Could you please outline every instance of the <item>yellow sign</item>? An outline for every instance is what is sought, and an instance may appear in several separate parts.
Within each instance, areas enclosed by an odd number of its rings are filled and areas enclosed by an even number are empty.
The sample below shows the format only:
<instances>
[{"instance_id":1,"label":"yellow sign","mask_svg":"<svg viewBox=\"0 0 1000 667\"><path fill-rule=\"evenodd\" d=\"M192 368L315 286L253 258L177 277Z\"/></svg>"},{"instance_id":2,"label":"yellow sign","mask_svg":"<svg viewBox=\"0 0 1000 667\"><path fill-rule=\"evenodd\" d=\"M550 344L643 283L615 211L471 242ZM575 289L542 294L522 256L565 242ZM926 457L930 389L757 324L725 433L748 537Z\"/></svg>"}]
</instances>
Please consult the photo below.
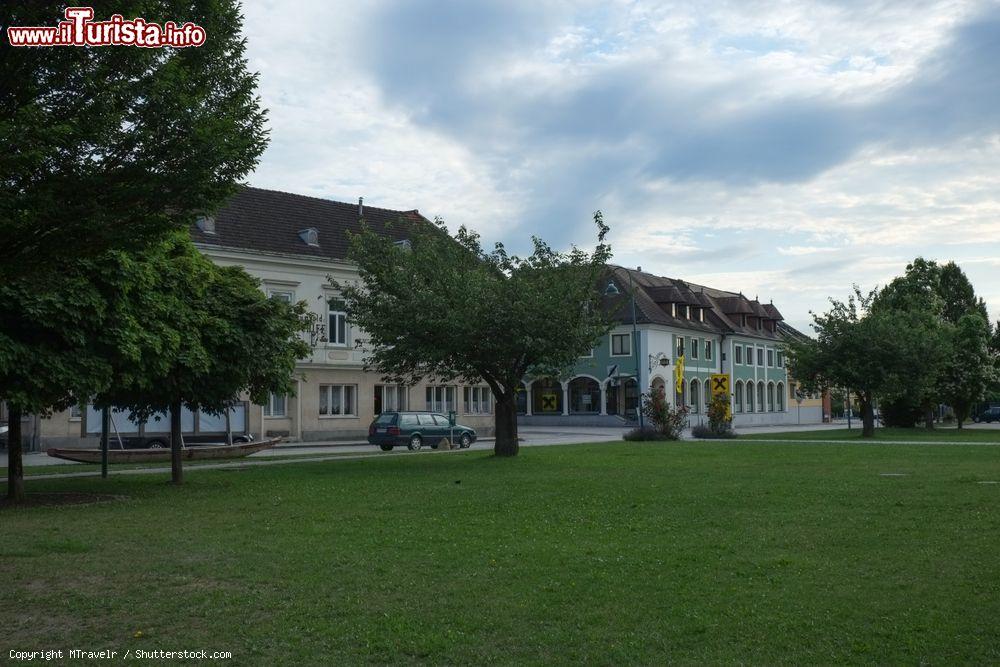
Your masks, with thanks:
<instances>
[{"instance_id":1,"label":"yellow sign","mask_svg":"<svg viewBox=\"0 0 1000 667\"><path fill-rule=\"evenodd\" d=\"M554 412L558 411L558 395L553 392L546 392L541 394L541 408L543 412Z\"/></svg>"},{"instance_id":2,"label":"yellow sign","mask_svg":"<svg viewBox=\"0 0 1000 667\"><path fill-rule=\"evenodd\" d=\"M726 419L731 420L732 418L730 400L730 376L727 374L711 374L710 379L710 383L711 393L713 400L718 397L724 398L726 402Z\"/></svg>"},{"instance_id":3,"label":"yellow sign","mask_svg":"<svg viewBox=\"0 0 1000 667\"><path fill-rule=\"evenodd\" d=\"M675 389L677 394L684 394L684 366L685 364L683 355L676 357L674 370L675 376Z\"/></svg>"},{"instance_id":4,"label":"yellow sign","mask_svg":"<svg viewBox=\"0 0 1000 667\"><path fill-rule=\"evenodd\" d=\"M727 374L711 374L710 378L711 384L711 393L713 397L720 395L724 396L728 398L730 394L730 376Z\"/></svg>"}]
</instances>

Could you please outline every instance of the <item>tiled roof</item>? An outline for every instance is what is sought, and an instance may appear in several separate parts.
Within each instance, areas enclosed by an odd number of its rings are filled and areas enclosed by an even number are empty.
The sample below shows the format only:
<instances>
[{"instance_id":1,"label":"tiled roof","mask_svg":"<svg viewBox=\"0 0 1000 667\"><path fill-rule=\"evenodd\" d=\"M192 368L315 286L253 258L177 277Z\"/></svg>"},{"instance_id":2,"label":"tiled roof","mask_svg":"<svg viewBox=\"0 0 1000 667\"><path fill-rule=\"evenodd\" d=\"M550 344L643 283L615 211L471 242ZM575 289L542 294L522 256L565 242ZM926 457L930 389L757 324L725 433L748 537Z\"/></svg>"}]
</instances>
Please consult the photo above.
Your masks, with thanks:
<instances>
[{"instance_id":1,"label":"tiled roof","mask_svg":"<svg viewBox=\"0 0 1000 667\"><path fill-rule=\"evenodd\" d=\"M609 266L611 277L622 292L619 297L605 298L605 304L612 316L620 322L630 324L632 320L627 292L630 278L636 294L636 319L638 324L649 323L714 333L739 334L761 338L779 340L783 337L781 324L782 316L773 304L762 304L755 300L748 300L741 294L693 284L680 280L655 275L618 266ZM672 315L671 303L705 308L704 321L694 320ZM743 314L775 321L775 331L742 325Z\"/></svg>"},{"instance_id":2,"label":"tiled roof","mask_svg":"<svg viewBox=\"0 0 1000 667\"><path fill-rule=\"evenodd\" d=\"M192 226L192 237L196 243L224 248L340 260L346 259L349 245L347 233L360 231L359 205L245 186L214 214L215 234L210 234ZM373 207L366 204L363 208L363 218L372 228L397 240L404 240L408 234L396 224L401 219L413 221L428 221L415 210L403 211ZM311 228L317 230L318 246L309 246L300 235L301 231Z\"/></svg>"}]
</instances>

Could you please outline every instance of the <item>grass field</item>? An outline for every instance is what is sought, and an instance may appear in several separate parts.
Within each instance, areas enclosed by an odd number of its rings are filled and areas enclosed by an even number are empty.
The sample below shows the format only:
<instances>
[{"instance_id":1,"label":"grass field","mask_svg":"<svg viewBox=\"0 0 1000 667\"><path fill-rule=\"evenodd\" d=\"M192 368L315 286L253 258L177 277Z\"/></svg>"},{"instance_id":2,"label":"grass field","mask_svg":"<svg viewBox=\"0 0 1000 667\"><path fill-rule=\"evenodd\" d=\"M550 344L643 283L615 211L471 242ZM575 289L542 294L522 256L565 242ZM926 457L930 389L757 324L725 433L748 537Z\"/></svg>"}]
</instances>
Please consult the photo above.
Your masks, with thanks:
<instances>
[{"instance_id":1,"label":"grass field","mask_svg":"<svg viewBox=\"0 0 1000 667\"><path fill-rule=\"evenodd\" d=\"M555 663L984 663L1000 661L1000 483L1000 460L1000 448L975 446L781 445L738 442L634 443L528 448L515 460L497 460L482 452L295 464L237 470L192 471L184 488L173 488L154 476L29 481L28 490L113 493L125 499L86 506L0 510L0 608L6 610L0 651L56 648L232 651L235 664L476 663L526 664Z\"/></svg>"},{"instance_id":2,"label":"grass field","mask_svg":"<svg viewBox=\"0 0 1000 667\"><path fill-rule=\"evenodd\" d=\"M740 435L740 438L759 440L856 440L862 442L881 441L890 442L909 441L922 442L926 441L963 443L983 443L1000 444L1000 429L960 429L943 427L930 430L922 428L876 428L874 438L863 440L859 423L855 428L829 429L806 431L793 431L777 433L756 433L750 432Z\"/></svg>"}]
</instances>

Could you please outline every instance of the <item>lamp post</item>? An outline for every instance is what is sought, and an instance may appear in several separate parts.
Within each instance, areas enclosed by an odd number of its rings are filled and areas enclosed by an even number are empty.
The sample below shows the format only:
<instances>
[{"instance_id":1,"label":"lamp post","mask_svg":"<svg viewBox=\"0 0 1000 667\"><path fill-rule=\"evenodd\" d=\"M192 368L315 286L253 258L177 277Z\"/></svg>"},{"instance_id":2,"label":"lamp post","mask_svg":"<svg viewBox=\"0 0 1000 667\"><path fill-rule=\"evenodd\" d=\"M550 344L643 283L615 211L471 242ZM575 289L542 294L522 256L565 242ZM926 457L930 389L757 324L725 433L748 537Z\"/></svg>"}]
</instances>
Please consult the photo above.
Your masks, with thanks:
<instances>
[{"instance_id":1,"label":"lamp post","mask_svg":"<svg viewBox=\"0 0 1000 667\"><path fill-rule=\"evenodd\" d=\"M632 348L635 364L635 379L637 391L637 412L640 428L640 430L644 429L644 422L641 404L640 373L640 358L638 346L638 341L636 317L636 306L635 295L631 272L627 271L629 282L629 293L631 301L632 337ZM612 278L606 288L604 294L607 296L613 296L621 294Z\"/></svg>"}]
</instances>

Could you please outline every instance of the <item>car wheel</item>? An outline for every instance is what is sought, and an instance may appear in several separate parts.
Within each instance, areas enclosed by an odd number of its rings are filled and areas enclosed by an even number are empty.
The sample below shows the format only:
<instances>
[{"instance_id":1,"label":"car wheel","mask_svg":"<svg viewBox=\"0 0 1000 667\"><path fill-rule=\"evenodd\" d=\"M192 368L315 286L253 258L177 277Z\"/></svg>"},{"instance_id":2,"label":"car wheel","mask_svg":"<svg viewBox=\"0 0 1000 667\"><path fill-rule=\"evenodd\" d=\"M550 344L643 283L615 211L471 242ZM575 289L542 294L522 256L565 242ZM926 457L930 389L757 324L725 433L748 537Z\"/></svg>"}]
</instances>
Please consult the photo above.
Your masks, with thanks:
<instances>
[{"instance_id":1,"label":"car wheel","mask_svg":"<svg viewBox=\"0 0 1000 667\"><path fill-rule=\"evenodd\" d=\"M392 451L393 447L393 445L389 444L381 444L379 448L383 451Z\"/></svg>"},{"instance_id":2,"label":"car wheel","mask_svg":"<svg viewBox=\"0 0 1000 667\"><path fill-rule=\"evenodd\" d=\"M419 434L415 434L411 436L408 446L409 450L416 451L420 449L422 444L422 439Z\"/></svg>"},{"instance_id":3,"label":"car wheel","mask_svg":"<svg viewBox=\"0 0 1000 667\"><path fill-rule=\"evenodd\" d=\"M471 437L468 433L464 433L460 439L460 444L461 448L469 448L472 443Z\"/></svg>"},{"instance_id":4,"label":"car wheel","mask_svg":"<svg viewBox=\"0 0 1000 667\"><path fill-rule=\"evenodd\" d=\"M160 449L165 448L165 444L162 441L156 440L147 443L147 448L154 449Z\"/></svg>"}]
</instances>

